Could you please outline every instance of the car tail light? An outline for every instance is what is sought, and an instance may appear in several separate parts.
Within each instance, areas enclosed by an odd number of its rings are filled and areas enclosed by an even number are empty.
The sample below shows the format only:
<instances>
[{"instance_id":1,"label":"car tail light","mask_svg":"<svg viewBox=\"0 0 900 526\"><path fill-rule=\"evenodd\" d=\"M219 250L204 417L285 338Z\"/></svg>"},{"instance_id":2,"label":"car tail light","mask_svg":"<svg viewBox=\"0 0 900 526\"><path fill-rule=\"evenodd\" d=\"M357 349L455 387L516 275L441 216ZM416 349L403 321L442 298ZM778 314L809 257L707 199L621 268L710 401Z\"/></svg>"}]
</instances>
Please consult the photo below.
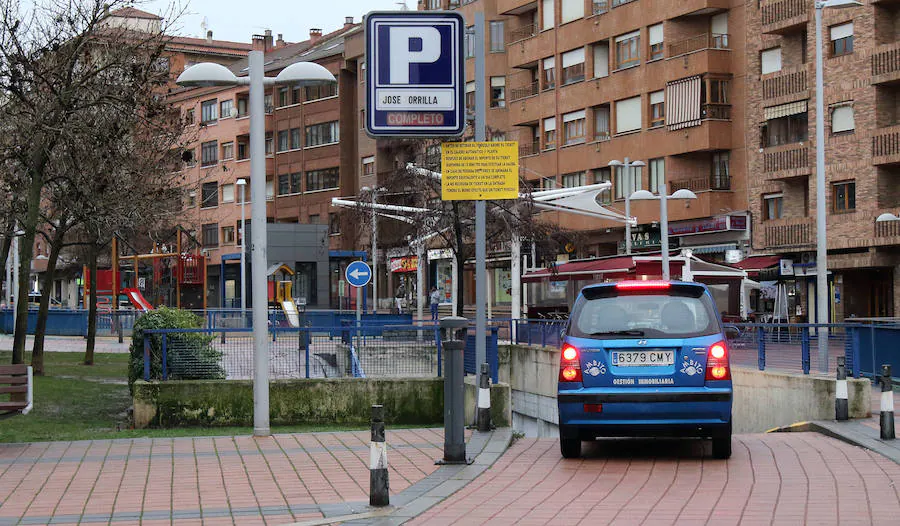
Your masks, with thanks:
<instances>
[{"instance_id":1,"label":"car tail light","mask_svg":"<svg viewBox=\"0 0 900 526\"><path fill-rule=\"evenodd\" d=\"M583 408L584 412L602 413L602 404L591 404L585 403L587 404L583 404Z\"/></svg>"},{"instance_id":2,"label":"car tail light","mask_svg":"<svg viewBox=\"0 0 900 526\"><path fill-rule=\"evenodd\" d=\"M710 346L707 353L707 363L705 380L710 381L731 380L728 352L726 342L722 341Z\"/></svg>"},{"instance_id":3,"label":"car tail light","mask_svg":"<svg viewBox=\"0 0 900 526\"><path fill-rule=\"evenodd\" d=\"M583 382L582 373L579 358L579 350L568 344L563 346L560 362L559 382Z\"/></svg>"},{"instance_id":4,"label":"car tail light","mask_svg":"<svg viewBox=\"0 0 900 526\"><path fill-rule=\"evenodd\" d=\"M616 289L621 290L662 290L671 288L671 283L667 281L624 281L616 283Z\"/></svg>"}]
</instances>

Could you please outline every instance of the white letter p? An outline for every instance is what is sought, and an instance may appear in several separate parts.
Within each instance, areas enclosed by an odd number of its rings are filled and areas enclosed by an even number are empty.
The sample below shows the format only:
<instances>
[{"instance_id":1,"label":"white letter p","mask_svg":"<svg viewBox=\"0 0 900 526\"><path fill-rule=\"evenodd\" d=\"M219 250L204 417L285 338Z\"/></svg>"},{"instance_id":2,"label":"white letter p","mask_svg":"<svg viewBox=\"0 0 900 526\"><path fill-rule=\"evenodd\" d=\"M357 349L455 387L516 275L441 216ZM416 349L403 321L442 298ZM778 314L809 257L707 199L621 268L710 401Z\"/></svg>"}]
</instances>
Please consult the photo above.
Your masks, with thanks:
<instances>
[{"instance_id":1,"label":"white letter p","mask_svg":"<svg viewBox=\"0 0 900 526\"><path fill-rule=\"evenodd\" d=\"M391 84L409 84L409 66L414 63L432 63L437 61L441 55L440 41L441 37L437 29L430 27L389 27L391 52L390 65L390 74ZM422 51L409 51L410 43L413 38L419 38L422 43Z\"/></svg>"}]
</instances>

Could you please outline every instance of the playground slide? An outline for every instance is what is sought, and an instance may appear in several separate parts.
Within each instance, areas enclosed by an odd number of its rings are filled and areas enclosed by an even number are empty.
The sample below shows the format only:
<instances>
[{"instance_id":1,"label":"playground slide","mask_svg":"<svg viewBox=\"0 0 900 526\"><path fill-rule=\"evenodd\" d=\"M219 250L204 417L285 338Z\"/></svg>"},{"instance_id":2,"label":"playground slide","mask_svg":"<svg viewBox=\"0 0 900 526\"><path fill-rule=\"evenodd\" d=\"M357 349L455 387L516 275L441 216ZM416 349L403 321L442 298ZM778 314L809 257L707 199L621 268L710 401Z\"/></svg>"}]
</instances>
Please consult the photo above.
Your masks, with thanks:
<instances>
[{"instance_id":1,"label":"playground slide","mask_svg":"<svg viewBox=\"0 0 900 526\"><path fill-rule=\"evenodd\" d=\"M282 308L285 313L287 320L291 328L296 328L300 326L299 316L299 312L297 306L294 301L289 299L281 302Z\"/></svg>"},{"instance_id":2,"label":"playground slide","mask_svg":"<svg viewBox=\"0 0 900 526\"><path fill-rule=\"evenodd\" d=\"M143 312L146 312L155 308L144 298L139 290L135 288L125 288L121 291L128 296L135 308Z\"/></svg>"}]
</instances>

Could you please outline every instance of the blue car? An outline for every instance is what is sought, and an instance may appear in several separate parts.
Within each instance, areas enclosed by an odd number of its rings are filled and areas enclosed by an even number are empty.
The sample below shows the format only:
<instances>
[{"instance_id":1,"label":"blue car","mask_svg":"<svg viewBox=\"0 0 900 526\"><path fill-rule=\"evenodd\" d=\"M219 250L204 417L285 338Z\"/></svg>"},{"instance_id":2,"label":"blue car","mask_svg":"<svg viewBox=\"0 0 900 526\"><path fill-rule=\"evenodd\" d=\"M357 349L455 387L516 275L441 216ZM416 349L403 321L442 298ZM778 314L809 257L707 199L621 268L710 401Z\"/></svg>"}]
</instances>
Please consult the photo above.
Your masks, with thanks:
<instances>
[{"instance_id":1,"label":"blue car","mask_svg":"<svg viewBox=\"0 0 900 526\"><path fill-rule=\"evenodd\" d=\"M566 458L580 457L582 441L603 437L691 437L712 439L713 455L718 458L730 458L731 452L732 418L732 383L727 341L714 300L705 286L698 283L659 281L624 281L585 287L575 302L563 337L558 386L558 411L561 454Z\"/></svg>"}]
</instances>

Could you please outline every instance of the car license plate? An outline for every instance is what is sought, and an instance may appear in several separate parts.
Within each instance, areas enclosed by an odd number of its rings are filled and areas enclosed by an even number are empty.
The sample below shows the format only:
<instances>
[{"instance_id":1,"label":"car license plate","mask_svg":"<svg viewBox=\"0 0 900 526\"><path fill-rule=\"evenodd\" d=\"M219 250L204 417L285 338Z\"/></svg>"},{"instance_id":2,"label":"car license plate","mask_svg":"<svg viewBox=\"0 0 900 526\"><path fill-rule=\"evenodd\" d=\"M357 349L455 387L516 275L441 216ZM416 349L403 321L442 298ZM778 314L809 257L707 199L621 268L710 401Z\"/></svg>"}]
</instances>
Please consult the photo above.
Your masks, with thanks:
<instances>
[{"instance_id":1,"label":"car license plate","mask_svg":"<svg viewBox=\"0 0 900 526\"><path fill-rule=\"evenodd\" d=\"M611 359L613 366L666 366L674 364L674 351L632 351L628 352L611 352Z\"/></svg>"}]
</instances>

